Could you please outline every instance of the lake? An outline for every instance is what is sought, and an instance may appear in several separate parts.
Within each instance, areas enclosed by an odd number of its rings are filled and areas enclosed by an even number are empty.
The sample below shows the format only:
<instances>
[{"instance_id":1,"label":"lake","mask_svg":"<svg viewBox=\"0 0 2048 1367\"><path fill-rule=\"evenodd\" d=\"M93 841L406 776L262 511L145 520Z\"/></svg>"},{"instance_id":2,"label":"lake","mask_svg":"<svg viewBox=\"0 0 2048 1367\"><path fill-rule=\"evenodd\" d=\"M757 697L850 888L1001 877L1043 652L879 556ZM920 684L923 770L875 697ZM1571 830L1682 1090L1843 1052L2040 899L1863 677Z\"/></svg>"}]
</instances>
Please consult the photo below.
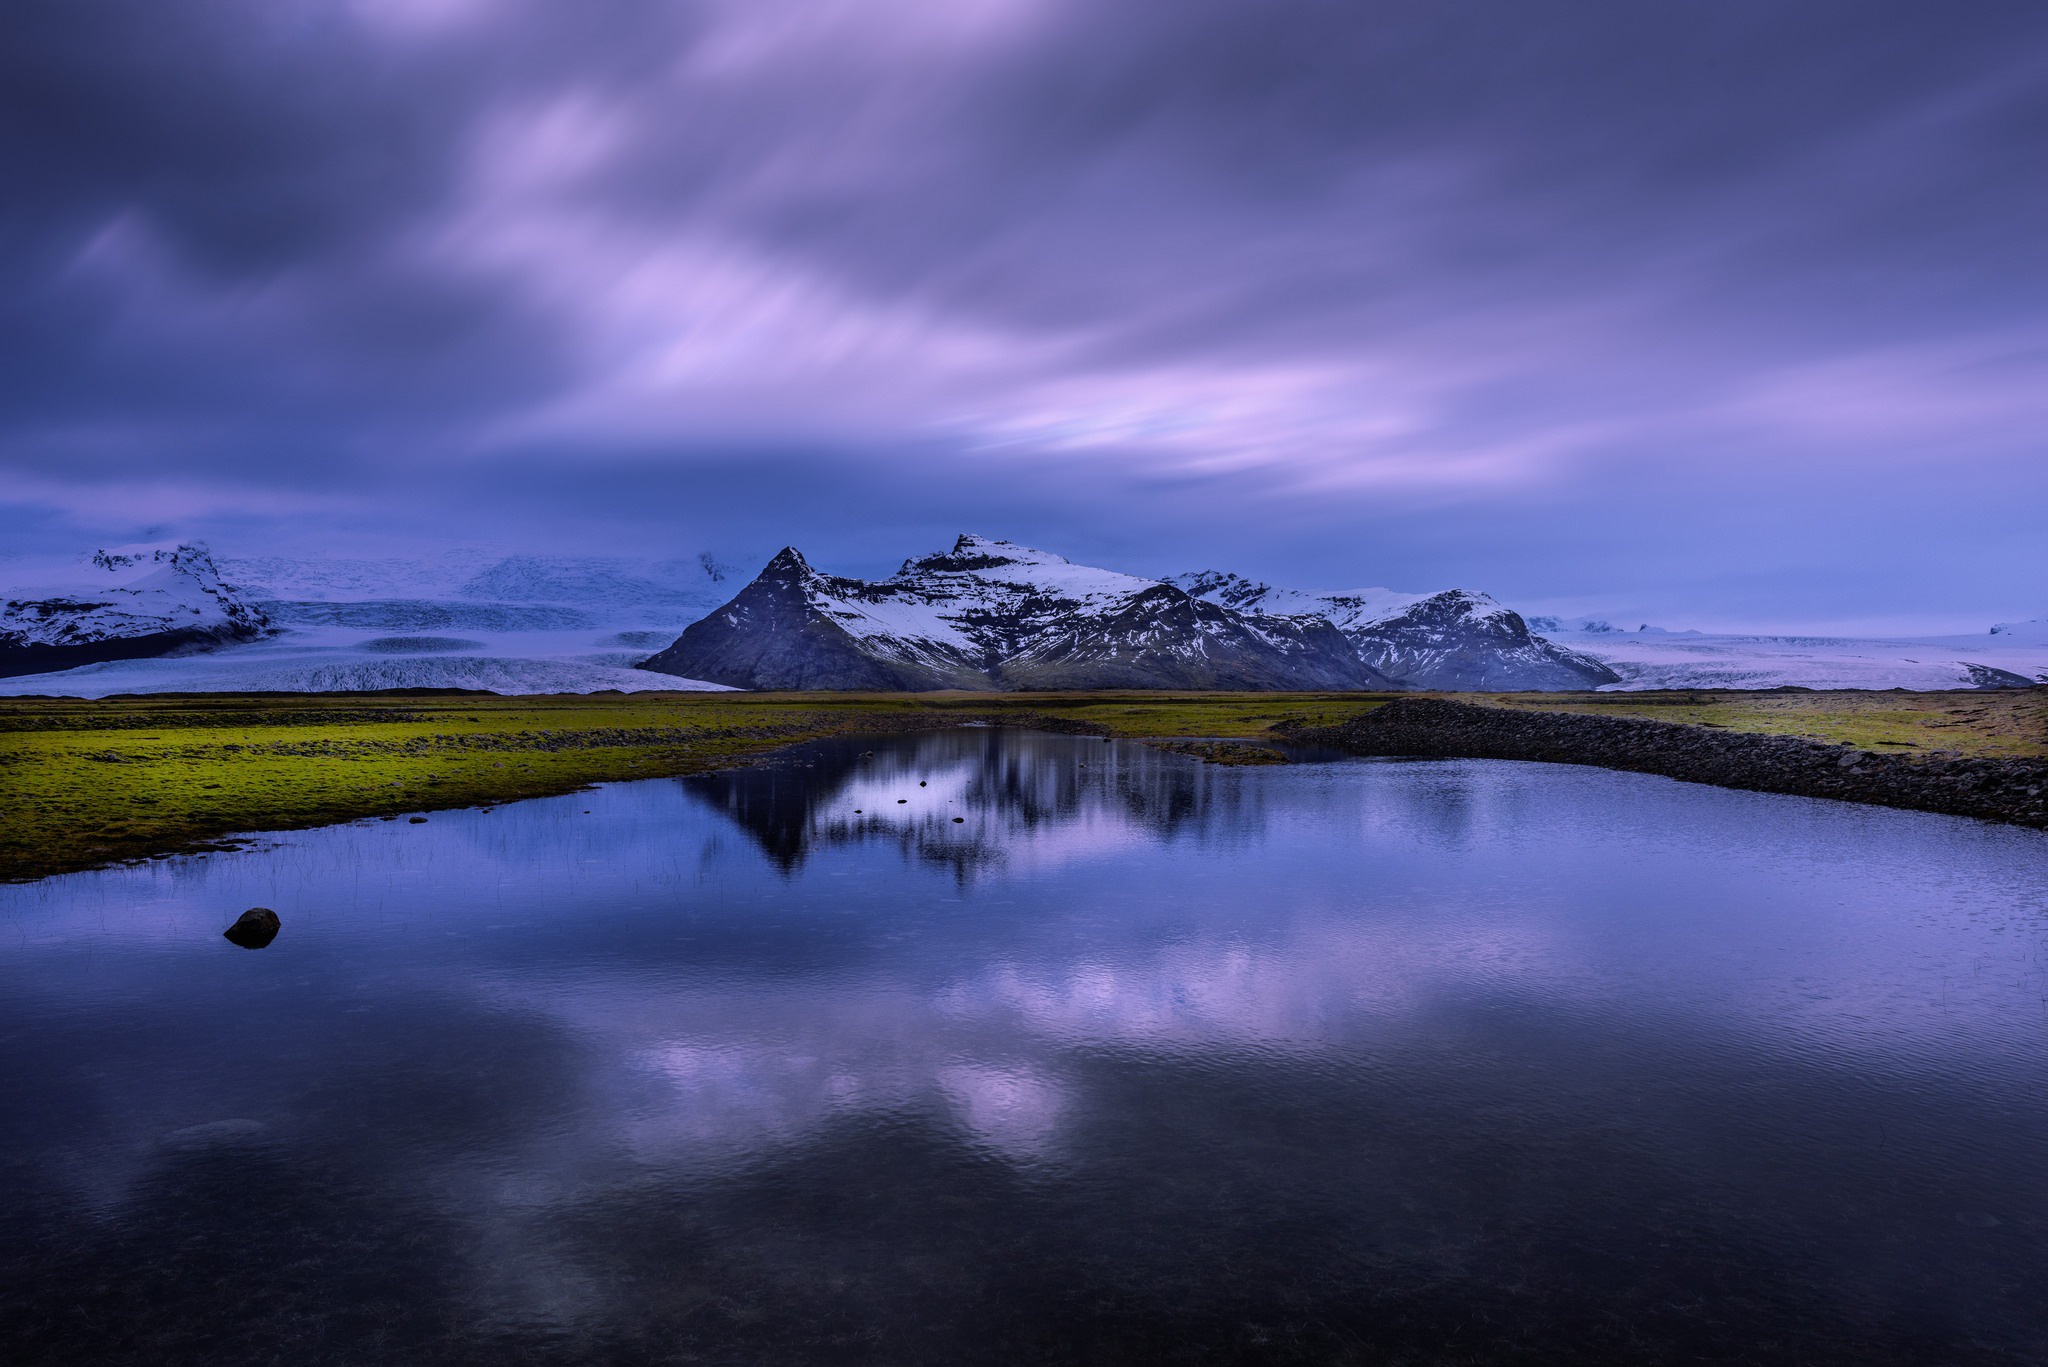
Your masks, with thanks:
<instances>
[{"instance_id":1,"label":"lake","mask_svg":"<svg viewBox=\"0 0 2048 1367\"><path fill-rule=\"evenodd\" d=\"M995 729L822 743L728 775L622 784L556 799L264 837L253 848L0 888L0 1359L21 1363L527 1363L2042 1362L2048 1345L2048 835L1944 817L1715 789L1593 769L1494 762L1345 760L1231 769L1121 743ZM255 904L283 918L269 948L237 949L220 931Z\"/></svg>"}]
</instances>

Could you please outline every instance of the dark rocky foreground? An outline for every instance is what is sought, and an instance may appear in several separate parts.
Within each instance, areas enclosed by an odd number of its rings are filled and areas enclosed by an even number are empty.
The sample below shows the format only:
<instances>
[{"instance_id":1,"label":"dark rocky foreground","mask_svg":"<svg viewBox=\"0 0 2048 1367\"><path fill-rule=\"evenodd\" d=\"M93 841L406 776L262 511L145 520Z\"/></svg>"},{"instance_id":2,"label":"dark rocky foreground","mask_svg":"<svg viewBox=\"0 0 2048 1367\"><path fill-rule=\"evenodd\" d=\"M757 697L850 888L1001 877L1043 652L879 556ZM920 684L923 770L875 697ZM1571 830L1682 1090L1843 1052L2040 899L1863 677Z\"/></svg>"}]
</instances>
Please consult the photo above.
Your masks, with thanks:
<instances>
[{"instance_id":1,"label":"dark rocky foreground","mask_svg":"<svg viewBox=\"0 0 2048 1367\"><path fill-rule=\"evenodd\" d=\"M1740 789L1826 798L1950 814L2048 828L2048 760L1971 758L1882 754L1796 738L1753 734L1632 718L1514 710L1427 698L1398 699L1341 725L1315 728L1282 725L1284 735L1365 756L1508 759L1591 765Z\"/></svg>"}]
</instances>

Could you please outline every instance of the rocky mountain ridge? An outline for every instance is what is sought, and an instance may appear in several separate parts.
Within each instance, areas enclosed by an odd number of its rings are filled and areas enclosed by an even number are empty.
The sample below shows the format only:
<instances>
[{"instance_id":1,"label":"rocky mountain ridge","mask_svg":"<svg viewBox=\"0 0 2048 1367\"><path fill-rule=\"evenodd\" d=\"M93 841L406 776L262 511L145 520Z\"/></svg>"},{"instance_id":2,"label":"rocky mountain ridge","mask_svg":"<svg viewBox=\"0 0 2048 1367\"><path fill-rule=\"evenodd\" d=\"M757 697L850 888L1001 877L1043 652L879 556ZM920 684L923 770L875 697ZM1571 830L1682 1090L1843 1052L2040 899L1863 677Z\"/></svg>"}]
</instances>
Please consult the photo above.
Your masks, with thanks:
<instances>
[{"instance_id":1,"label":"rocky mountain ridge","mask_svg":"<svg viewBox=\"0 0 2048 1367\"><path fill-rule=\"evenodd\" d=\"M1393 683L1361 659L1327 620L1241 612L1164 582L1078 565L1050 552L965 534L949 550L906 561L893 576L871 581L819 573L793 547L784 549L741 592L639 667L738 687L777 689L1064 689L1097 688L1380 689Z\"/></svg>"},{"instance_id":2,"label":"rocky mountain ridge","mask_svg":"<svg viewBox=\"0 0 2048 1367\"><path fill-rule=\"evenodd\" d=\"M1565 690L1595 688L1621 678L1603 662L1533 634L1523 617L1485 594L1460 588L1421 595L1374 588L1319 594L1279 588L1233 574L1210 571L1177 576L1170 581L1196 596L1228 604L1243 611L1320 616L1342 631L1365 664L1407 688L1449 691Z\"/></svg>"}]
</instances>

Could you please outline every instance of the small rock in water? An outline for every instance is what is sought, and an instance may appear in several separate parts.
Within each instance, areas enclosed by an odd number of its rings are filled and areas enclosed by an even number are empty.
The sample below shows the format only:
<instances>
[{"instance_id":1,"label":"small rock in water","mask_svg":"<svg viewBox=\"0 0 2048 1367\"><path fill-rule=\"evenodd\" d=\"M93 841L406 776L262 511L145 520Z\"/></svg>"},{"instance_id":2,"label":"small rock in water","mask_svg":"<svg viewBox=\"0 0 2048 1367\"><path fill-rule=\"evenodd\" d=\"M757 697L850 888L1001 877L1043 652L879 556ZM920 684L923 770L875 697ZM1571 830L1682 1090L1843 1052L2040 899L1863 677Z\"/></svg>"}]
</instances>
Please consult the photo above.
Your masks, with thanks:
<instances>
[{"instance_id":1,"label":"small rock in water","mask_svg":"<svg viewBox=\"0 0 2048 1367\"><path fill-rule=\"evenodd\" d=\"M902 805L907 804L907 799L897 799L898 805Z\"/></svg>"},{"instance_id":2,"label":"small rock in water","mask_svg":"<svg viewBox=\"0 0 2048 1367\"><path fill-rule=\"evenodd\" d=\"M963 824L965 819L957 816L952 819L953 823L958 824Z\"/></svg>"},{"instance_id":3,"label":"small rock in water","mask_svg":"<svg viewBox=\"0 0 2048 1367\"><path fill-rule=\"evenodd\" d=\"M423 816L414 816L407 819L410 824L426 824L428 819Z\"/></svg>"},{"instance_id":4,"label":"small rock in water","mask_svg":"<svg viewBox=\"0 0 2048 1367\"><path fill-rule=\"evenodd\" d=\"M237 946L247 949L260 949L266 947L275 939L281 927L280 919L273 910L263 907L253 907L244 912L224 933L224 937Z\"/></svg>"}]
</instances>

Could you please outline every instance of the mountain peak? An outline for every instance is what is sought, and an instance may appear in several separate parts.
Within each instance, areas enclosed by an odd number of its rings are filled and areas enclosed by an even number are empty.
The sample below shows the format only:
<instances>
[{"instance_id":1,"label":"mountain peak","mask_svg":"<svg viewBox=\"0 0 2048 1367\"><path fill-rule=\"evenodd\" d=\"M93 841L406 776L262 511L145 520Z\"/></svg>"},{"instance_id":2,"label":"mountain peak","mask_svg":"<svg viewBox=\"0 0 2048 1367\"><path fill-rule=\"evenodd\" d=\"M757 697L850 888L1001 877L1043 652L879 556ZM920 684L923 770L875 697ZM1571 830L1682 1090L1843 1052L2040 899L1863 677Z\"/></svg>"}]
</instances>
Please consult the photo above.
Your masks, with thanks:
<instances>
[{"instance_id":1,"label":"mountain peak","mask_svg":"<svg viewBox=\"0 0 2048 1367\"><path fill-rule=\"evenodd\" d=\"M807 574L812 570L807 561L800 551L793 546L785 546L768 563L762 571L763 575Z\"/></svg>"},{"instance_id":2,"label":"mountain peak","mask_svg":"<svg viewBox=\"0 0 2048 1367\"><path fill-rule=\"evenodd\" d=\"M1025 546L1003 539L991 538L964 532L956 540L951 553L956 556L986 556L1015 562L1065 564L1072 563L1064 557L1051 552Z\"/></svg>"},{"instance_id":3,"label":"mountain peak","mask_svg":"<svg viewBox=\"0 0 2048 1367\"><path fill-rule=\"evenodd\" d=\"M642 663L645 668L749 688L1115 688L1348 689L1386 687L1389 681L1358 659L1340 633L1326 622L1253 619L1192 598L1157 581L1072 563L1060 555L966 533L948 550L905 562L894 577L873 581L809 573L793 550L784 552L731 602L685 631L670 648Z\"/></svg>"},{"instance_id":4,"label":"mountain peak","mask_svg":"<svg viewBox=\"0 0 2048 1367\"><path fill-rule=\"evenodd\" d=\"M212 568L213 562L205 543L183 542L160 542L95 550L89 558L95 568L112 573L151 565L166 564L182 569L197 567Z\"/></svg>"},{"instance_id":5,"label":"mountain peak","mask_svg":"<svg viewBox=\"0 0 2048 1367\"><path fill-rule=\"evenodd\" d=\"M1006 566L1066 566L1072 564L1067 559L1054 553L1020 545L1009 541L964 532L957 537L951 549L906 561L899 571L900 576L926 572L948 572L959 573L1002 568Z\"/></svg>"}]
</instances>

